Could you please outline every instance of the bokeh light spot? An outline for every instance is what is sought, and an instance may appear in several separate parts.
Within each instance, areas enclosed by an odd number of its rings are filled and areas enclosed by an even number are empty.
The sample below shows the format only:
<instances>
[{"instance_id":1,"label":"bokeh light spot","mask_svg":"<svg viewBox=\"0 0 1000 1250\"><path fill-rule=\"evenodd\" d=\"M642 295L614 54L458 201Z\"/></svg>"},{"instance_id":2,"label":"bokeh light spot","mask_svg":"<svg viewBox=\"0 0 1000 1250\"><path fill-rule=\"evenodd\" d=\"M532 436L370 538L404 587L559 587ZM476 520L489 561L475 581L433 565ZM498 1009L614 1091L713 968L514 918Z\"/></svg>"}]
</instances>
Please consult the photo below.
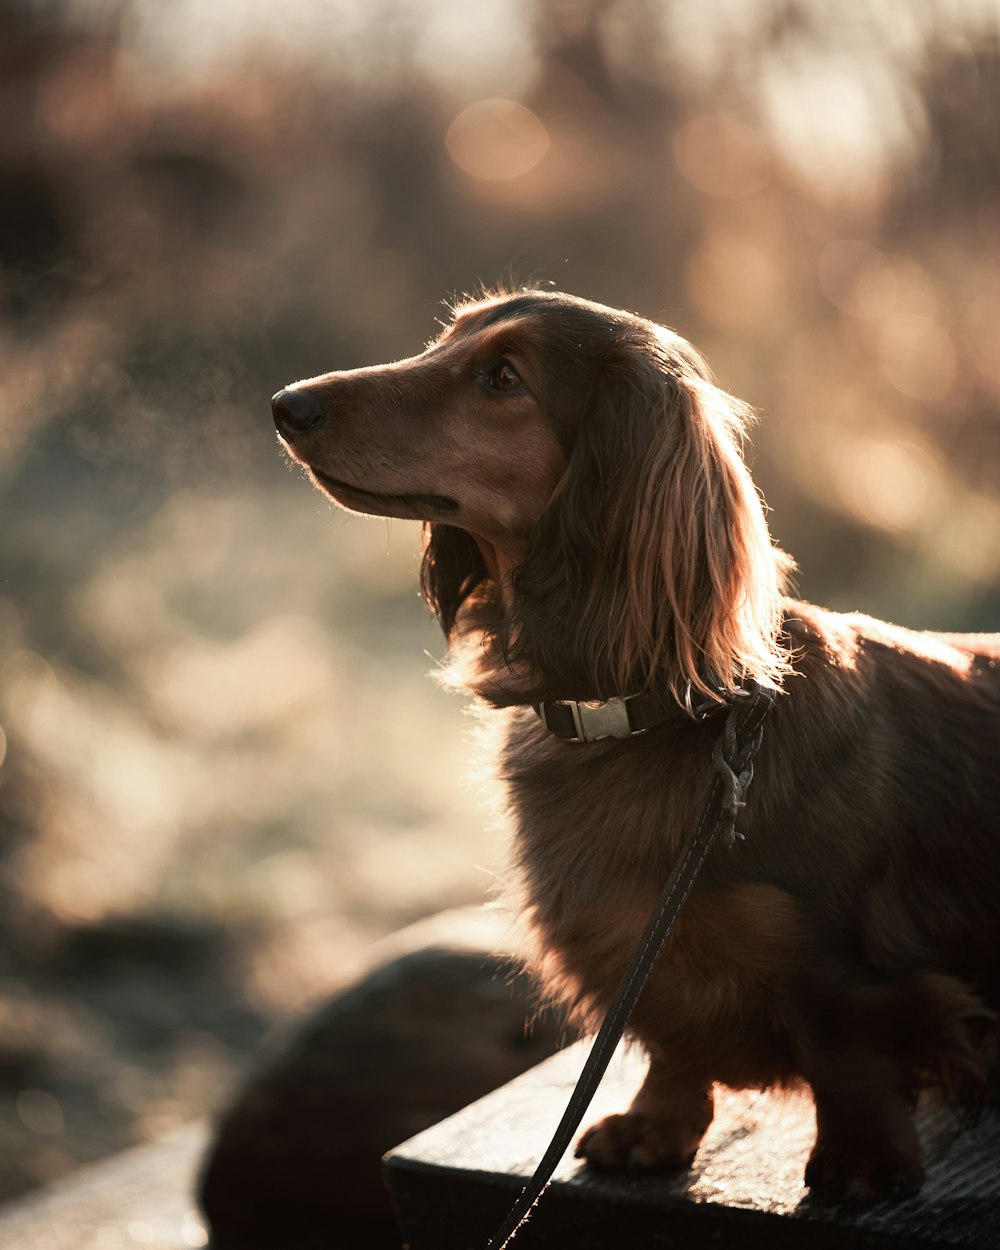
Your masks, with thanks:
<instances>
[{"instance_id":1,"label":"bokeh light spot","mask_svg":"<svg viewBox=\"0 0 1000 1250\"><path fill-rule=\"evenodd\" d=\"M548 131L537 116L524 106L512 100L493 98L480 101L462 110L450 125L445 138L446 147L453 161L465 172L475 177L492 181L504 181L522 176L539 164L552 145Z\"/></svg>"},{"instance_id":2,"label":"bokeh light spot","mask_svg":"<svg viewBox=\"0 0 1000 1250\"><path fill-rule=\"evenodd\" d=\"M975 371L981 382L995 399L1000 400L1000 353L998 349L998 327L1000 323L1000 295L990 294L975 298L968 303L965 313L965 336Z\"/></svg>"},{"instance_id":3,"label":"bokeh light spot","mask_svg":"<svg viewBox=\"0 0 1000 1250\"><path fill-rule=\"evenodd\" d=\"M673 143L674 158L680 171L691 184L705 194L722 199L736 199L746 197L763 189L770 180L770 162L764 143L757 132L738 118L717 114L698 117L681 126L674 134Z\"/></svg>"},{"instance_id":4,"label":"bokeh light spot","mask_svg":"<svg viewBox=\"0 0 1000 1250\"><path fill-rule=\"evenodd\" d=\"M841 499L855 515L868 524L890 532L904 531L915 526L932 511L940 474L928 449L913 441L885 437L850 440L841 448L837 467Z\"/></svg>"},{"instance_id":5,"label":"bokeh light spot","mask_svg":"<svg viewBox=\"0 0 1000 1250\"><path fill-rule=\"evenodd\" d=\"M944 328L926 316L913 313L897 313L887 319L879 339L879 358L883 374L895 388L910 398L923 401L940 401L950 392L956 371L956 353L950 337Z\"/></svg>"},{"instance_id":6,"label":"bokeh light spot","mask_svg":"<svg viewBox=\"0 0 1000 1250\"><path fill-rule=\"evenodd\" d=\"M16 1103L18 1115L25 1127L37 1134L47 1136L56 1136L64 1130L64 1118L62 1108L54 1096L45 1090L30 1088L19 1092Z\"/></svg>"},{"instance_id":7,"label":"bokeh light spot","mask_svg":"<svg viewBox=\"0 0 1000 1250\"><path fill-rule=\"evenodd\" d=\"M787 301L785 274L780 261L770 246L742 233L720 228L706 233L693 253L684 271L685 291L692 304L709 323L729 333L748 333L767 329L783 316Z\"/></svg>"},{"instance_id":8,"label":"bokeh light spot","mask_svg":"<svg viewBox=\"0 0 1000 1250\"><path fill-rule=\"evenodd\" d=\"M820 284L827 297L838 310L852 317L873 320L884 318L892 312L896 302L897 282L895 270L890 260L877 248L863 241L843 239L829 243L821 253L818 270Z\"/></svg>"},{"instance_id":9,"label":"bokeh light spot","mask_svg":"<svg viewBox=\"0 0 1000 1250\"><path fill-rule=\"evenodd\" d=\"M205 1225L196 1211L189 1211L185 1216L181 1230L181 1238L185 1246L200 1247L208 1245L209 1238Z\"/></svg>"}]
</instances>

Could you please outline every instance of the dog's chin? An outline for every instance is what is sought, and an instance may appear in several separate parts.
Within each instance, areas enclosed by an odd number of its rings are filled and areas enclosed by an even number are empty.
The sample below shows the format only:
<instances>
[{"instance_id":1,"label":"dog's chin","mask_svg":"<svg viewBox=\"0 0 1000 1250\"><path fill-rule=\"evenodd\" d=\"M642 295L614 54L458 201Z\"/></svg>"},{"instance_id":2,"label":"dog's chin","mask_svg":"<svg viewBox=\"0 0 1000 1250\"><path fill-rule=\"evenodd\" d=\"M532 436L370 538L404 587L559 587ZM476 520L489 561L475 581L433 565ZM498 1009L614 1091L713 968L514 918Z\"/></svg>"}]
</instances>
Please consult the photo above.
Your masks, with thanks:
<instances>
[{"instance_id":1,"label":"dog's chin","mask_svg":"<svg viewBox=\"0 0 1000 1250\"><path fill-rule=\"evenodd\" d=\"M312 466L308 466L309 475L320 488L346 510L364 515L416 520L436 520L459 509L458 501L450 497L436 494L419 492L394 494L369 491L334 477Z\"/></svg>"}]
</instances>

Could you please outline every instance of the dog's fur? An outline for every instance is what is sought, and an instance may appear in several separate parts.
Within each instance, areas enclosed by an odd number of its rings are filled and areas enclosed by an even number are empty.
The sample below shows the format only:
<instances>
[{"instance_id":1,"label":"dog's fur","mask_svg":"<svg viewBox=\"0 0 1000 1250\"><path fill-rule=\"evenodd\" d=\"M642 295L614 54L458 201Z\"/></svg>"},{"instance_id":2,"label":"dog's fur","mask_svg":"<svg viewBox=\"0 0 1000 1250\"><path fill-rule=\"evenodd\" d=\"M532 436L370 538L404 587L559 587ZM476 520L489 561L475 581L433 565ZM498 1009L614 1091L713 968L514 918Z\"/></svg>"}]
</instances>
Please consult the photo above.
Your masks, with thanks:
<instances>
[{"instance_id":1,"label":"dog's fur","mask_svg":"<svg viewBox=\"0 0 1000 1250\"><path fill-rule=\"evenodd\" d=\"M547 734L530 704L550 698L589 700L649 690L682 698L684 690L737 692L749 678L778 689L736 848L716 848L641 998L630 1027L651 1055L649 1074L632 1107L585 1132L578 1150L593 1164L674 1168L690 1161L712 1117L712 1082L747 1088L807 1081L816 1100L817 1136L805 1180L819 1194L868 1200L913 1192L924 1174L911 1112L918 1090L934 1084L973 1107L986 1096L1000 995L997 926L1000 881L1000 637L923 635L860 616L838 615L785 597L789 560L771 544L761 504L739 452L748 411L713 385L701 357L680 337L643 318L557 293L522 289L463 304L438 339L414 359L310 379L283 393L314 412L289 425L277 396L276 419L287 446L320 486L351 511L422 519L425 524L424 591L444 627L462 683L507 721L500 768L517 828L517 861L545 990L585 1019L598 1015L609 999L709 787L718 722L675 719L631 740L576 745Z\"/></svg>"}]
</instances>

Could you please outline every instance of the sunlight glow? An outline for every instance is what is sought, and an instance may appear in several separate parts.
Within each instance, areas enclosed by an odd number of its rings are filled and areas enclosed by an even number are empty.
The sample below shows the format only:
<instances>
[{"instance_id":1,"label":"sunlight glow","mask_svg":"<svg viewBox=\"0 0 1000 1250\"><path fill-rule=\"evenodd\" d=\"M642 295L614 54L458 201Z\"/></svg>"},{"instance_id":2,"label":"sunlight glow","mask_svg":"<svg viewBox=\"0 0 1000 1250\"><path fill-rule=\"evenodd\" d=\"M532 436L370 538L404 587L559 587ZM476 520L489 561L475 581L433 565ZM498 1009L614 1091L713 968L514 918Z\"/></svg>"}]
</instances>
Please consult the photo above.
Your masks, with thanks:
<instances>
[{"instance_id":1,"label":"sunlight glow","mask_svg":"<svg viewBox=\"0 0 1000 1250\"><path fill-rule=\"evenodd\" d=\"M512 100L494 98L482 100L462 110L448 128L445 143L452 160L465 172L479 178L491 181L502 181L519 177L537 166L549 150L551 141L547 129L536 115L524 106Z\"/></svg>"}]
</instances>

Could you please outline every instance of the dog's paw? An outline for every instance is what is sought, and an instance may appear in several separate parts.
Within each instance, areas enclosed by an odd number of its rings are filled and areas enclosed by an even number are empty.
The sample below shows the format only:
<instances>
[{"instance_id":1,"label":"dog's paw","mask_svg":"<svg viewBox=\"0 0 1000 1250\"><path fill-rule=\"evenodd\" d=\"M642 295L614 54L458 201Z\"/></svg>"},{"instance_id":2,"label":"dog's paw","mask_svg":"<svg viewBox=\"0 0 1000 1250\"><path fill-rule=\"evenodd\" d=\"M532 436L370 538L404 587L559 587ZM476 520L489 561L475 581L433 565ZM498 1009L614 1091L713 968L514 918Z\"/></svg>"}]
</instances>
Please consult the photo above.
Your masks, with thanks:
<instances>
[{"instance_id":1,"label":"dog's paw","mask_svg":"<svg viewBox=\"0 0 1000 1250\"><path fill-rule=\"evenodd\" d=\"M814 1197L823 1202L849 1201L868 1204L886 1200L902 1200L913 1196L921 1189L925 1174L918 1150L905 1151L888 1142L859 1137L833 1136L817 1141L805 1170L805 1183Z\"/></svg>"},{"instance_id":2,"label":"dog's paw","mask_svg":"<svg viewBox=\"0 0 1000 1250\"><path fill-rule=\"evenodd\" d=\"M636 1168L663 1171L680 1169L690 1164L698 1148L704 1130L686 1128L674 1121L659 1120L638 1112L610 1115L589 1128L578 1141L575 1154L594 1167L610 1169Z\"/></svg>"}]
</instances>

